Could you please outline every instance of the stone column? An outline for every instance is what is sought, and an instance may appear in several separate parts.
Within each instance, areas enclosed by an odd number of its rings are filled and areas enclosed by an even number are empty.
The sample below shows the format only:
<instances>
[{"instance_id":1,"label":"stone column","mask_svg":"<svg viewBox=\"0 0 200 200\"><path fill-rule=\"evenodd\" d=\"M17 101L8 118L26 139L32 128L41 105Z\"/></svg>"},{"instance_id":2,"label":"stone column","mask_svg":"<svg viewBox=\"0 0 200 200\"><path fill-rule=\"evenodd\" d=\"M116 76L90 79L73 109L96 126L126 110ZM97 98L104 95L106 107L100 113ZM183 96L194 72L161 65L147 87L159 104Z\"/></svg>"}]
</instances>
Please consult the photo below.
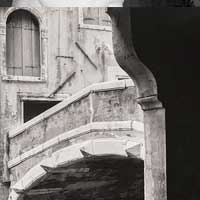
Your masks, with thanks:
<instances>
[{"instance_id":1,"label":"stone column","mask_svg":"<svg viewBox=\"0 0 200 200\"><path fill-rule=\"evenodd\" d=\"M157 85L156 80L153 74L148 67L144 65L142 61L138 58L137 53L134 48L133 40L132 39L134 35L132 31L134 28L134 20L131 16L131 12L134 11L129 8L109 8L108 13L112 19L113 41L113 46L116 59L121 67L126 71L136 84L138 91L138 103L141 105L144 112L145 142L145 167L144 171L145 187L145 200L167 200L166 177L166 155L165 114L165 110L160 102L157 97Z\"/></svg>"},{"instance_id":2,"label":"stone column","mask_svg":"<svg viewBox=\"0 0 200 200\"><path fill-rule=\"evenodd\" d=\"M145 160L144 158L145 164L144 174L145 184L145 200L167 200L166 179L166 150L165 117L165 110L162 106L162 104L158 101L156 96L152 96L150 97L144 97L138 99L138 103L141 105L144 112L144 121L145 143Z\"/></svg>"}]
</instances>

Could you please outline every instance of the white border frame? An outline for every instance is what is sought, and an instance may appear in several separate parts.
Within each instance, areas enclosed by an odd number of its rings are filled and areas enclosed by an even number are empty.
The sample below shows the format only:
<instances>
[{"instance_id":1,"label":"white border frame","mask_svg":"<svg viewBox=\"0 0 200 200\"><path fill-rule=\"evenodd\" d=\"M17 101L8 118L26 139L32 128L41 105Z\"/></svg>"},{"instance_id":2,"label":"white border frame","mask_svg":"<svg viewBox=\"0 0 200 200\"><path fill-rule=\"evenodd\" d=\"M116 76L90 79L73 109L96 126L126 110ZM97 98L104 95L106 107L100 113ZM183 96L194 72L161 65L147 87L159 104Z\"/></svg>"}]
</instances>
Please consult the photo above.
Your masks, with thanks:
<instances>
[{"instance_id":1,"label":"white border frame","mask_svg":"<svg viewBox=\"0 0 200 200\"><path fill-rule=\"evenodd\" d=\"M10 7L6 12L4 16L3 21L0 25L0 39L1 43L0 58L1 70L2 80L12 81L16 81L35 82L46 82L47 78L47 50L48 30L46 26L44 24L44 20L40 13L35 8L25 7ZM40 75L39 77L25 76L20 76L8 75L7 73L6 54L6 24L8 16L16 10L25 10L29 12L35 16L39 23L40 35Z\"/></svg>"}]
</instances>

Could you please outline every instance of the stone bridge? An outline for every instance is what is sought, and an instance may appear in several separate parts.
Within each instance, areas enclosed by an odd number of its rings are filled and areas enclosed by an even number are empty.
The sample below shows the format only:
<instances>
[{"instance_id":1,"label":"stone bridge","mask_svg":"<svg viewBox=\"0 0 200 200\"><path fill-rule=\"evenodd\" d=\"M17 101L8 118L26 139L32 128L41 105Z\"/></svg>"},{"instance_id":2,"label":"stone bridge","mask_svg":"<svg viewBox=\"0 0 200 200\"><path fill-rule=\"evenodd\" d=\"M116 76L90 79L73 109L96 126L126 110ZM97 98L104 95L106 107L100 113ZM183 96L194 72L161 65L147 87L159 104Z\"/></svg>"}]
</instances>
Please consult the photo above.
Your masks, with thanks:
<instances>
[{"instance_id":1,"label":"stone bridge","mask_svg":"<svg viewBox=\"0 0 200 200\"><path fill-rule=\"evenodd\" d=\"M7 143L9 147L7 154L8 160L7 167L11 184L11 188L9 200L32 199L80 199L126 199L128 195L137 196L137 192L143 195L144 186L143 183L143 145L144 141L143 128L143 117L142 112L136 101L136 88L131 80L122 80L124 81L106 82L92 85L75 94L31 120L8 132ZM136 185L134 181L138 181Z\"/></svg>"}]
</instances>

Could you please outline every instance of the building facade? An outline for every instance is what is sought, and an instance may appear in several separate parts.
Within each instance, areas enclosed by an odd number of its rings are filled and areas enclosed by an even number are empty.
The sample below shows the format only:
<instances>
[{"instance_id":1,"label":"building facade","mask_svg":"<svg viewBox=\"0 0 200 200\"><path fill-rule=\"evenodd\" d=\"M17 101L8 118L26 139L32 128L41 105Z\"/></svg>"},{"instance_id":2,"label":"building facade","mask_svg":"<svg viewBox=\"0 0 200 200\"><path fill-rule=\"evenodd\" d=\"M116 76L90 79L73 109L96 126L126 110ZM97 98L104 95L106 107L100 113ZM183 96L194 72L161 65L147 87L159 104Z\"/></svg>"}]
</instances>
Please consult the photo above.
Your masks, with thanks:
<instances>
[{"instance_id":1,"label":"building facade","mask_svg":"<svg viewBox=\"0 0 200 200\"><path fill-rule=\"evenodd\" d=\"M17 7L0 7L1 75L0 86L2 91L0 96L1 150L1 200L36 199L40 198L47 199L51 198L58 199L115 199L127 199L131 197L143 199L143 161L144 157L143 118L142 112L136 101L137 90L129 76L118 66L113 53L112 44L112 32L111 19L106 13L106 8L79 8L29 7L22 1L16 1ZM128 163L137 170L131 174L127 164ZM124 184L125 179L129 174L131 178L128 185ZM121 165L123 172L119 170Z\"/></svg>"},{"instance_id":2,"label":"building facade","mask_svg":"<svg viewBox=\"0 0 200 200\"><path fill-rule=\"evenodd\" d=\"M200 31L199 26L199 9L177 8L173 9L157 8L163 5L178 6L183 7L195 1L140 1L124 0L125 5L158 7L142 9L124 8L120 10L114 8L109 11L112 17L114 49L117 60L120 65L135 81L138 87L137 100L142 107L144 112L145 152L145 198L149 200L171 199L199 199L199 169L200 163L198 158L199 146L199 100L200 102L199 89L199 35ZM89 156L89 152L83 154Z\"/></svg>"}]
</instances>

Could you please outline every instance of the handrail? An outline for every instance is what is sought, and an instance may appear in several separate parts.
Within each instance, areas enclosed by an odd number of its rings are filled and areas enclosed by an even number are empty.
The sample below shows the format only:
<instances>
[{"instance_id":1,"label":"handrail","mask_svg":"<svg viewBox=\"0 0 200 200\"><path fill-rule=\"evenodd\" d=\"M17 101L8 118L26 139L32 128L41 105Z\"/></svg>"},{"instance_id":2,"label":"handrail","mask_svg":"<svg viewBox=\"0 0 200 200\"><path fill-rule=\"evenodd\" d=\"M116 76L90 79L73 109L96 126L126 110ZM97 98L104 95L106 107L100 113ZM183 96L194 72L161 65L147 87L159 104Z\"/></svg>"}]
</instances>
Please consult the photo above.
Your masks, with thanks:
<instances>
[{"instance_id":1,"label":"handrail","mask_svg":"<svg viewBox=\"0 0 200 200\"><path fill-rule=\"evenodd\" d=\"M14 167L29 158L39 153L44 151L49 148L64 141L69 140L73 138L79 137L81 135L87 134L87 133L95 131L101 131L105 130L109 131L122 130L133 130L138 131L142 133L144 132L144 126L142 122L128 120L130 121L120 121L100 122L93 122L76 128L69 131L67 131L37 146L30 150L29 150L22 154L8 161L8 168L10 168Z\"/></svg>"},{"instance_id":2,"label":"handrail","mask_svg":"<svg viewBox=\"0 0 200 200\"><path fill-rule=\"evenodd\" d=\"M47 118L55 114L67 106L75 102L88 95L92 92L104 91L120 89L125 89L125 88L134 86L134 84L132 80L130 79L131 80L126 79L128 80L124 80L108 82L96 83L89 86L83 89L71 96L54 106L37 116L32 119L21 125L16 128L9 131L8 135L10 139L15 137L24 131Z\"/></svg>"}]
</instances>

